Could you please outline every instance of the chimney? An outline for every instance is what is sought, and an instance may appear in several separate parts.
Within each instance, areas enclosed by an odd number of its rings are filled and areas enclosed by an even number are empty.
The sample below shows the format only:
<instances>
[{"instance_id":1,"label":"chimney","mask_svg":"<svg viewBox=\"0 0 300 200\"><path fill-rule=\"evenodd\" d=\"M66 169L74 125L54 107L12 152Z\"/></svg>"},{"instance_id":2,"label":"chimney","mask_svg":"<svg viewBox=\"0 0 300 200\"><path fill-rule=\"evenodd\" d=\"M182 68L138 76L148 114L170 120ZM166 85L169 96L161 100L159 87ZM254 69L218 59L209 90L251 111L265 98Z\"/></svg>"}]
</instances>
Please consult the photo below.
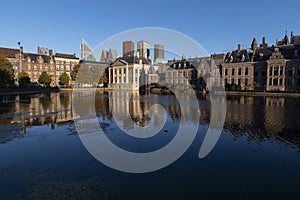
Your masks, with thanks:
<instances>
[{"instance_id":1,"label":"chimney","mask_svg":"<svg viewBox=\"0 0 300 200\"><path fill-rule=\"evenodd\" d=\"M266 40L264 36L262 39L262 45L261 43L260 47L264 48L268 47L268 43L267 45Z\"/></svg>"},{"instance_id":2,"label":"chimney","mask_svg":"<svg viewBox=\"0 0 300 200\"><path fill-rule=\"evenodd\" d=\"M294 38L293 31L291 31L290 43L293 44L294 44Z\"/></svg>"},{"instance_id":3,"label":"chimney","mask_svg":"<svg viewBox=\"0 0 300 200\"><path fill-rule=\"evenodd\" d=\"M49 56L53 56L53 50L51 48L49 51Z\"/></svg>"},{"instance_id":4,"label":"chimney","mask_svg":"<svg viewBox=\"0 0 300 200\"><path fill-rule=\"evenodd\" d=\"M241 49L241 44L238 44L238 51L242 50Z\"/></svg>"},{"instance_id":5,"label":"chimney","mask_svg":"<svg viewBox=\"0 0 300 200\"><path fill-rule=\"evenodd\" d=\"M23 53L23 46L20 46L20 52Z\"/></svg>"}]
</instances>

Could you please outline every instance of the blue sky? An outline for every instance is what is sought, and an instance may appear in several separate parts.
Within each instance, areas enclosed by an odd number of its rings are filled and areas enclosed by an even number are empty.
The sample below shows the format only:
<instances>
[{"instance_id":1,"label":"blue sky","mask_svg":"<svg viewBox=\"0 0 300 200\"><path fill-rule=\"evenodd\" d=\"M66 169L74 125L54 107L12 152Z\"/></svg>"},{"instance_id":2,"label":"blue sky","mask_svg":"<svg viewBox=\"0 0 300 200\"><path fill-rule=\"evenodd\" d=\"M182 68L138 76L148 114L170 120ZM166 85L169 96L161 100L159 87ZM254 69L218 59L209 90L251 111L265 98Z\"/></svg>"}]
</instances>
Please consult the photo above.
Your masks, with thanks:
<instances>
[{"instance_id":1,"label":"blue sky","mask_svg":"<svg viewBox=\"0 0 300 200\"><path fill-rule=\"evenodd\" d=\"M130 29L144 27L162 27L176 30L190 36L203 46L209 53L220 52L235 49L239 42L246 47L250 46L253 37L256 36L259 43L264 35L269 44L274 44L277 37L282 39L286 31L294 31L294 35L300 34L300 4L298 0L290 1L263 1L259 0L245 1L193 1L189 0L181 1L165 1L161 0L141 1L103 1L99 0L85 1L66 1L60 0L42 1L25 0L27 1L1 1L1 13L0 46L9 47L17 47L17 42L21 41L25 51L35 53L37 46L44 46L52 49L57 52L72 53L80 54L79 48L82 37L93 47L114 34Z\"/></svg>"}]
</instances>

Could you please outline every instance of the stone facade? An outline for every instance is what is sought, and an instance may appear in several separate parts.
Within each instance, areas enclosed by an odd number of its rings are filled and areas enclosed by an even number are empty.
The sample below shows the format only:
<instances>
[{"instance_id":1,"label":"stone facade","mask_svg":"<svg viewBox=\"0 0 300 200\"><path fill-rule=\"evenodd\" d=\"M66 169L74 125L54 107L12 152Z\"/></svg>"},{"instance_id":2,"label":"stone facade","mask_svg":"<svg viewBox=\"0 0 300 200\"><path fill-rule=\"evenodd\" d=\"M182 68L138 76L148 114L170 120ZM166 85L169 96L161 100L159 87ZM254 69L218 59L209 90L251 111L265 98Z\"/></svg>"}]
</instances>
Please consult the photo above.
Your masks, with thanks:
<instances>
[{"instance_id":1,"label":"stone facade","mask_svg":"<svg viewBox=\"0 0 300 200\"><path fill-rule=\"evenodd\" d=\"M197 71L193 64L188 61L184 59L179 61L172 63L169 68L165 71L165 80L167 83L174 84L182 84L186 85L191 84L195 84L195 82L197 78Z\"/></svg>"},{"instance_id":2,"label":"stone facade","mask_svg":"<svg viewBox=\"0 0 300 200\"><path fill-rule=\"evenodd\" d=\"M259 48L255 37L253 40L251 45L251 49L241 49L240 44L237 50L227 53L222 63L218 61L222 78L222 85L231 84L235 84L240 86L242 90L275 91L298 91L300 88L300 53L300 46L298 40L299 37L292 34L290 43L287 35L280 41L275 42L278 45L269 47L265 40L264 36ZM214 56L220 59L221 54L219 56Z\"/></svg>"},{"instance_id":3,"label":"stone facade","mask_svg":"<svg viewBox=\"0 0 300 200\"><path fill-rule=\"evenodd\" d=\"M116 89L129 90L138 91L140 87L147 83L149 79L149 75L150 75L152 83L156 82L158 80L158 76L154 74L156 74L158 67L151 64L150 60L143 57L135 57L129 56L131 57L124 57L116 59L113 63L111 63L108 70L109 78L108 77L109 82L108 87L112 89Z\"/></svg>"}]
</instances>

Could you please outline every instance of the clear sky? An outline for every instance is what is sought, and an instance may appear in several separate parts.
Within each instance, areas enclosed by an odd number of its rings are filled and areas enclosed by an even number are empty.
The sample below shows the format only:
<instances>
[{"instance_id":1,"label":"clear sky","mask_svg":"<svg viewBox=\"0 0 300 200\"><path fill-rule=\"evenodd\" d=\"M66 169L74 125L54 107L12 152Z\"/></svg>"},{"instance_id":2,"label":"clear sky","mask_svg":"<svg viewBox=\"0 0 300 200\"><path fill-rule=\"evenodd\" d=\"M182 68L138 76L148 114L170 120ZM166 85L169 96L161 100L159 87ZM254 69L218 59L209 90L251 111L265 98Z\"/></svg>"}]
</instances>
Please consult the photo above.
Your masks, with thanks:
<instances>
[{"instance_id":1,"label":"clear sky","mask_svg":"<svg viewBox=\"0 0 300 200\"><path fill-rule=\"evenodd\" d=\"M69 0L35 1L31 0L21 1L1 1L0 13L1 24L0 33L0 46L17 48L17 42L21 41L25 52L36 52L37 46L44 46L52 49L57 52L81 54L79 48L82 37L93 47L114 34L130 29L144 27L162 27L176 30L190 36L202 45L209 53L220 52L235 49L239 42L246 47L250 46L253 37L256 36L259 43L264 35L269 44L274 44L277 38L282 39L286 31L294 31L294 35L300 35L300 1L253 0L249 1L218 1L214 0L206 1L197 0L171 1L156 0L146 1L140 1L86 0Z\"/></svg>"}]
</instances>

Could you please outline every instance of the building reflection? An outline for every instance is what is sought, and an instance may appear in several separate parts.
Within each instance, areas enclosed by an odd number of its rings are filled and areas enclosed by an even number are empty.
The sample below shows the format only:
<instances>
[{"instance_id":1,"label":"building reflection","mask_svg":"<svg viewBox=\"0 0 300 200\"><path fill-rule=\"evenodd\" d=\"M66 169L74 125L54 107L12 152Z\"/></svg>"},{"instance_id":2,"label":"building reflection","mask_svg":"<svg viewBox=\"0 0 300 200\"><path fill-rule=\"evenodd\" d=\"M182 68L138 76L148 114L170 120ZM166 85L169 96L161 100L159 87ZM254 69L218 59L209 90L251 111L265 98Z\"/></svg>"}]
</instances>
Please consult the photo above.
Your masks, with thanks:
<instances>
[{"instance_id":1,"label":"building reflection","mask_svg":"<svg viewBox=\"0 0 300 200\"><path fill-rule=\"evenodd\" d=\"M171 122L189 122L201 124L209 124L211 113L210 95L198 96L199 109L189 103L193 95L181 93L177 95L139 95L138 93L116 91L107 93L96 92L95 96L95 106L89 104L90 100L75 95L89 96L89 93L79 93L65 92L45 94L27 95L19 95L12 97L3 97L0 106L0 132L26 132L26 128L34 126L48 125L49 129L53 129L58 125L66 123L90 113L95 112L100 122L113 123L114 119L118 121L125 130L133 130L136 126L143 127L147 126L151 123L157 127L162 126L165 120L165 116L161 114L156 110L151 109L152 105L159 104L164 108L168 117ZM289 145L300 147L300 112L297 112L299 105L298 98L238 96L227 96L227 107L226 118L224 126L226 132L231 134L235 140L242 138L246 138L249 143L261 143L267 140L270 140ZM72 97L77 98L79 107L73 109ZM81 116L74 114L79 109L83 109L79 112ZM185 103L179 104L179 99L183 99Z\"/></svg>"},{"instance_id":2,"label":"building reflection","mask_svg":"<svg viewBox=\"0 0 300 200\"><path fill-rule=\"evenodd\" d=\"M137 92L119 91L114 91L114 93L110 93L111 97L109 100L109 113L122 124L123 128L127 130L133 129L135 124L140 127L144 127L149 125L151 120L151 107L156 104L161 105L165 110L167 114L173 122L177 121L199 123L194 118L198 119L198 113L194 106L189 104L189 100L193 96L190 94L179 94L178 96L172 95L161 96L159 95L141 95ZM164 114L158 114L158 110L153 109L153 122L154 126L159 126L163 125L164 121ZM185 103L181 105L179 104L178 99L184 100ZM184 113L184 116L181 114ZM115 111L115 113L112 112Z\"/></svg>"},{"instance_id":3,"label":"building reflection","mask_svg":"<svg viewBox=\"0 0 300 200\"><path fill-rule=\"evenodd\" d=\"M236 140L241 137L247 137L248 143L260 143L266 140L271 140L288 145L300 147L300 134L296 131L300 129L299 124L300 114L294 110L299 106L296 98L268 97L256 97L234 96L227 96L227 112L225 125L224 127L229 130Z\"/></svg>"},{"instance_id":4,"label":"building reflection","mask_svg":"<svg viewBox=\"0 0 300 200\"><path fill-rule=\"evenodd\" d=\"M72 108L72 92L62 92L60 93L51 93L39 94L30 96L26 95L19 95L15 96L14 106L15 104L14 112L14 116L11 122L13 124L19 124L22 126L23 132L26 132L26 127L35 126L45 125L49 125L53 130L55 127L55 125L59 125L66 122L72 121L77 116L74 116Z\"/></svg>"}]
</instances>

